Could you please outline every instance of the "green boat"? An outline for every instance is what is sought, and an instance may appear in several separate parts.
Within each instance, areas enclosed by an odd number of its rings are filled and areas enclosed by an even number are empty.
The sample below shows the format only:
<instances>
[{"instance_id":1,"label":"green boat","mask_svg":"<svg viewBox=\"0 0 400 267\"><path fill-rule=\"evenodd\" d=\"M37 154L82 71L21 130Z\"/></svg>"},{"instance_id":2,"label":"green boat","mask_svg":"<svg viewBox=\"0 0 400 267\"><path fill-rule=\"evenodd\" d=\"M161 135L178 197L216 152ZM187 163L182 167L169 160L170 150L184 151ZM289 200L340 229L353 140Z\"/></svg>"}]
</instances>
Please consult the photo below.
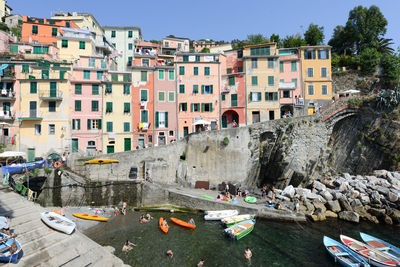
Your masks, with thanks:
<instances>
[{"instance_id":1,"label":"green boat","mask_svg":"<svg viewBox=\"0 0 400 267\"><path fill-rule=\"evenodd\" d=\"M245 198L245 202L250 203L255 203L257 200L257 198L252 196L248 196Z\"/></svg>"},{"instance_id":2,"label":"green boat","mask_svg":"<svg viewBox=\"0 0 400 267\"><path fill-rule=\"evenodd\" d=\"M255 221L253 220L247 220L236 224L230 227L225 229L225 232L231 237L237 240L238 240L242 238L248 234L254 229Z\"/></svg>"}]
</instances>

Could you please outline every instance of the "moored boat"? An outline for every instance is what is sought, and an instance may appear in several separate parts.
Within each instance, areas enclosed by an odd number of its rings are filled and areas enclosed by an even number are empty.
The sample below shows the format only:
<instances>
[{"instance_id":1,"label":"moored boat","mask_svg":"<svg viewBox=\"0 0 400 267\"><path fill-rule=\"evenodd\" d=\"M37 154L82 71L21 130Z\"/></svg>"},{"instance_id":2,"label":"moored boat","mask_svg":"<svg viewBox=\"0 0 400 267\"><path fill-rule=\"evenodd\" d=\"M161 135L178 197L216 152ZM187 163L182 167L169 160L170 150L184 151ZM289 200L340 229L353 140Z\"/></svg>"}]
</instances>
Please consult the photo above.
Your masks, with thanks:
<instances>
[{"instance_id":1,"label":"moored boat","mask_svg":"<svg viewBox=\"0 0 400 267\"><path fill-rule=\"evenodd\" d=\"M102 221L107 221L110 219L105 217L95 215L87 214L73 213L72 215L78 218L89 220Z\"/></svg>"},{"instance_id":2,"label":"moored boat","mask_svg":"<svg viewBox=\"0 0 400 267\"><path fill-rule=\"evenodd\" d=\"M240 215L232 216L221 219L221 222L227 226L232 226L234 224L247 220L251 220L255 218L255 215L247 214L244 214Z\"/></svg>"},{"instance_id":3,"label":"moored boat","mask_svg":"<svg viewBox=\"0 0 400 267\"><path fill-rule=\"evenodd\" d=\"M168 225L163 226L162 223L164 219L163 217L160 217L159 222L159 226L162 231L166 234L168 233L169 227Z\"/></svg>"},{"instance_id":4,"label":"moored boat","mask_svg":"<svg viewBox=\"0 0 400 267\"><path fill-rule=\"evenodd\" d=\"M395 259L382 252L359 241L343 235L340 235L340 238L343 244L344 244L358 255L362 257L366 260L372 265L380 267L389 267L387 266L394 267L400 265L400 263Z\"/></svg>"},{"instance_id":5,"label":"moored boat","mask_svg":"<svg viewBox=\"0 0 400 267\"><path fill-rule=\"evenodd\" d=\"M196 228L196 225L192 224L189 223L173 217L171 217L170 220L176 224L180 226L192 229Z\"/></svg>"},{"instance_id":6,"label":"moored boat","mask_svg":"<svg viewBox=\"0 0 400 267\"><path fill-rule=\"evenodd\" d=\"M392 245L391 244L377 238L364 233L360 232L360 235L363 241L370 246L400 261L400 250L399 248Z\"/></svg>"},{"instance_id":7,"label":"moored boat","mask_svg":"<svg viewBox=\"0 0 400 267\"><path fill-rule=\"evenodd\" d=\"M65 233L67 234L71 234L74 230L76 226L75 223L70 220L64 216L58 214L54 212L42 212L40 215L43 222L52 228Z\"/></svg>"},{"instance_id":8,"label":"moored boat","mask_svg":"<svg viewBox=\"0 0 400 267\"><path fill-rule=\"evenodd\" d=\"M231 237L237 240L241 239L242 238L248 234L254 229L255 221L253 220L247 220L243 221L225 229L225 232Z\"/></svg>"},{"instance_id":9,"label":"moored boat","mask_svg":"<svg viewBox=\"0 0 400 267\"><path fill-rule=\"evenodd\" d=\"M21 251L21 246L17 240L14 238L17 236L9 236L0 232L0 262L9 262L16 263L18 262L18 258Z\"/></svg>"},{"instance_id":10,"label":"moored boat","mask_svg":"<svg viewBox=\"0 0 400 267\"><path fill-rule=\"evenodd\" d=\"M119 163L119 160L109 159L92 159L94 160L90 160L83 162L86 164L98 164L115 163Z\"/></svg>"},{"instance_id":11,"label":"moored boat","mask_svg":"<svg viewBox=\"0 0 400 267\"><path fill-rule=\"evenodd\" d=\"M206 211L205 214L206 214L204 217L205 220L220 220L224 218L233 216L238 215L238 211L236 210L222 210L218 211Z\"/></svg>"},{"instance_id":12,"label":"moored boat","mask_svg":"<svg viewBox=\"0 0 400 267\"><path fill-rule=\"evenodd\" d=\"M351 267L359 267L364 266L366 267L370 265L366 261L344 245L324 235L323 240L324 246L325 246L328 252L335 260L335 262L339 262L342 266Z\"/></svg>"}]
</instances>

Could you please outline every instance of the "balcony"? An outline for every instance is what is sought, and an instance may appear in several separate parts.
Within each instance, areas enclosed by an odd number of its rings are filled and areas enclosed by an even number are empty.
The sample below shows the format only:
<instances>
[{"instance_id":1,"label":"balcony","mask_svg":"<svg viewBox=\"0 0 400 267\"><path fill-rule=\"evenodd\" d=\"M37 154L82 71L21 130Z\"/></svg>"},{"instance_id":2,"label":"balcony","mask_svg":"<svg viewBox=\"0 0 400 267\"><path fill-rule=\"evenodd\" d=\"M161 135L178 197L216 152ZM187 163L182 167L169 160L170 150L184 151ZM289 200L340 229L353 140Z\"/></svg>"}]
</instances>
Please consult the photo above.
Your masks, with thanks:
<instances>
[{"instance_id":1,"label":"balcony","mask_svg":"<svg viewBox=\"0 0 400 267\"><path fill-rule=\"evenodd\" d=\"M1 78L2 81L7 80L15 80L15 71L9 67L7 67L7 68L3 70L3 74Z\"/></svg>"},{"instance_id":2,"label":"balcony","mask_svg":"<svg viewBox=\"0 0 400 267\"><path fill-rule=\"evenodd\" d=\"M15 92L14 92L10 89L1 89L0 92L0 100L16 101L15 100Z\"/></svg>"},{"instance_id":3,"label":"balcony","mask_svg":"<svg viewBox=\"0 0 400 267\"><path fill-rule=\"evenodd\" d=\"M296 89L296 84L293 82L280 82L279 85L279 89L292 89L292 90Z\"/></svg>"},{"instance_id":4,"label":"balcony","mask_svg":"<svg viewBox=\"0 0 400 267\"><path fill-rule=\"evenodd\" d=\"M0 111L0 121L11 121L15 119L15 112L14 112L7 110L2 110L4 111Z\"/></svg>"},{"instance_id":5,"label":"balcony","mask_svg":"<svg viewBox=\"0 0 400 267\"><path fill-rule=\"evenodd\" d=\"M63 96L62 92L58 91L48 90L42 90L44 91L39 91L39 99L46 101L62 101L63 97Z\"/></svg>"},{"instance_id":6,"label":"balcony","mask_svg":"<svg viewBox=\"0 0 400 267\"><path fill-rule=\"evenodd\" d=\"M27 121L34 121L43 120L43 117L41 113L40 113L36 110L31 110L29 111L21 112L18 118L22 121L26 120Z\"/></svg>"}]
</instances>

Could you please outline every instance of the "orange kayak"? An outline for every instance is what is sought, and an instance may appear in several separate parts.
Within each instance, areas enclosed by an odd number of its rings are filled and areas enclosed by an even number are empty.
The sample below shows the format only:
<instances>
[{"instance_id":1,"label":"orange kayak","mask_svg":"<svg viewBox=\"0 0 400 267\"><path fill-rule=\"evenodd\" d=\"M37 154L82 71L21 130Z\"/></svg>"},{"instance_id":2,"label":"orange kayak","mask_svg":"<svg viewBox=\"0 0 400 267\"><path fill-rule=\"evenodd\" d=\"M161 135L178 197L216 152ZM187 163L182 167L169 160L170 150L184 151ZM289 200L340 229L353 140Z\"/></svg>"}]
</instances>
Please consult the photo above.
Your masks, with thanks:
<instances>
[{"instance_id":1,"label":"orange kayak","mask_svg":"<svg viewBox=\"0 0 400 267\"><path fill-rule=\"evenodd\" d=\"M170 220L176 224L181 226L184 227L193 229L196 228L196 225L191 224L187 222L181 220L173 217L171 217Z\"/></svg>"},{"instance_id":2,"label":"orange kayak","mask_svg":"<svg viewBox=\"0 0 400 267\"><path fill-rule=\"evenodd\" d=\"M95 215L87 214L73 213L72 215L79 218L83 219L99 221L107 221L109 218L99 216Z\"/></svg>"},{"instance_id":3,"label":"orange kayak","mask_svg":"<svg viewBox=\"0 0 400 267\"><path fill-rule=\"evenodd\" d=\"M163 226L161 225L163 220L165 220L161 217L159 220L159 226L162 231L166 234L168 233L169 227L167 226Z\"/></svg>"}]
</instances>

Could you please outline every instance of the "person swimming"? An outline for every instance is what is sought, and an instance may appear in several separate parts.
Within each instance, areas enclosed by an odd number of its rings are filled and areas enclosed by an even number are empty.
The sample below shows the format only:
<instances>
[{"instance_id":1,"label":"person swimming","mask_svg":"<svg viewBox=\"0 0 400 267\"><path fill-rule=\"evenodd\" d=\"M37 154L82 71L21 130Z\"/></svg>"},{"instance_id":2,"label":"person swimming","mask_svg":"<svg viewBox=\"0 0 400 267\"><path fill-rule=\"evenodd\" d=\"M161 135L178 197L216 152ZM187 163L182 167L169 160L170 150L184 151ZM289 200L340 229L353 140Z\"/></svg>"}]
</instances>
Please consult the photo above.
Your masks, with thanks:
<instances>
[{"instance_id":1,"label":"person swimming","mask_svg":"<svg viewBox=\"0 0 400 267\"><path fill-rule=\"evenodd\" d=\"M173 254L172 249L171 251L170 249L166 251L166 255L170 257L171 259L173 256Z\"/></svg>"},{"instance_id":2,"label":"person swimming","mask_svg":"<svg viewBox=\"0 0 400 267\"><path fill-rule=\"evenodd\" d=\"M189 224L195 225L195 222L193 218L191 217L190 216Z\"/></svg>"},{"instance_id":3,"label":"person swimming","mask_svg":"<svg viewBox=\"0 0 400 267\"><path fill-rule=\"evenodd\" d=\"M244 252L244 255L247 260L250 260L252 256L252 253L249 247L248 246Z\"/></svg>"},{"instance_id":4,"label":"person swimming","mask_svg":"<svg viewBox=\"0 0 400 267\"><path fill-rule=\"evenodd\" d=\"M144 217L146 216L142 215L141 214L140 220L139 220L141 224L146 223L149 221Z\"/></svg>"},{"instance_id":5,"label":"person swimming","mask_svg":"<svg viewBox=\"0 0 400 267\"><path fill-rule=\"evenodd\" d=\"M122 250L123 252L127 252L131 250L132 249L134 248L131 246L136 246L136 244L134 244L128 240L127 239L123 246Z\"/></svg>"}]
</instances>

